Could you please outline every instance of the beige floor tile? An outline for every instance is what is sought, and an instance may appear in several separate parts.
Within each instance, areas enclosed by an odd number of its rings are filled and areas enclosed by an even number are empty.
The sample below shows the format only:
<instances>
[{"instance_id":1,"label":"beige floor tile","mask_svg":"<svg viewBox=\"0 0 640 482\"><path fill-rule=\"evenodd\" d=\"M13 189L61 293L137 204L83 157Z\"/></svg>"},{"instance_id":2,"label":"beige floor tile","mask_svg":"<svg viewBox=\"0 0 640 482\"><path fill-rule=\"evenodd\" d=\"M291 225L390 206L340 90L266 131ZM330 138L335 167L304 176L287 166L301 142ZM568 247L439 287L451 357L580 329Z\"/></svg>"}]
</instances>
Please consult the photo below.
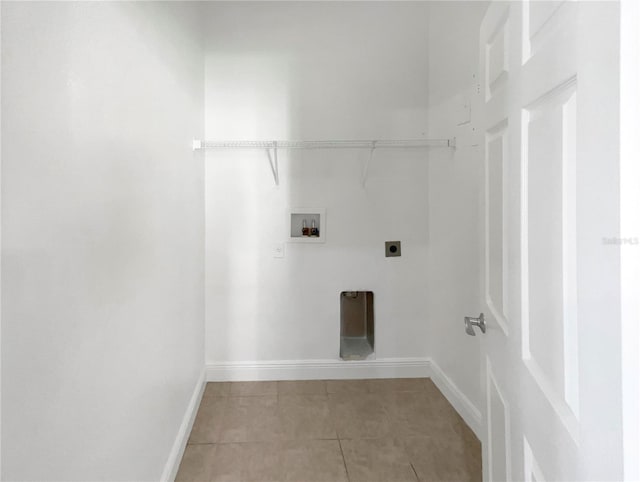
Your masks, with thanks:
<instances>
[{"instance_id":1,"label":"beige floor tile","mask_svg":"<svg viewBox=\"0 0 640 482\"><path fill-rule=\"evenodd\" d=\"M249 444L249 448L245 463L247 467L247 480L254 482L273 482L282 480L283 468L282 452L280 446L272 442L267 442L263 443L257 443Z\"/></svg>"},{"instance_id":2,"label":"beige floor tile","mask_svg":"<svg viewBox=\"0 0 640 482\"><path fill-rule=\"evenodd\" d=\"M219 444L215 446L215 451L212 456L211 471L211 482L237 482L242 481L271 482L278 481L281 474L281 456L277 446L272 443L233 443L231 444Z\"/></svg>"},{"instance_id":3,"label":"beige floor tile","mask_svg":"<svg viewBox=\"0 0 640 482\"><path fill-rule=\"evenodd\" d=\"M337 435L330 412L328 397L325 393L324 395L279 395L279 416L282 432L283 440L337 439Z\"/></svg>"},{"instance_id":4,"label":"beige floor tile","mask_svg":"<svg viewBox=\"0 0 640 482\"><path fill-rule=\"evenodd\" d=\"M273 381L257 381L255 382L231 382L230 385L229 396L254 396L277 395L277 382Z\"/></svg>"},{"instance_id":5,"label":"beige floor tile","mask_svg":"<svg viewBox=\"0 0 640 482\"><path fill-rule=\"evenodd\" d=\"M398 379L375 379L367 380L367 386L369 391L373 393L377 392L400 391L426 391L425 378L400 378Z\"/></svg>"},{"instance_id":6,"label":"beige floor tile","mask_svg":"<svg viewBox=\"0 0 640 482\"><path fill-rule=\"evenodd\" d=\"M336 393L366 393L368 390L367 384L367 380L326 380L327 388L327 393L331 394Z\"/></svg>"},{"instance_id":7,"label":"beige floor tile","mask_svg":"<svg viewBox=\"0 0 640 482\"><path fill-rule=\"evenodd\" d=\"M247 480L248 475L246 462L247 456L247 444L241 444L232 443L228 444L217 444L211 457L211 469L210 482L235 482Z\"/></svg>"},{"instance_id":8,"label":"beige floor tile","mask_svg":"<svg viewBox=\"0 0 640 482\"><path fill-rule=\"evenodd\" d=\"M406 455L402 441L390 438L382 439L342 440L341 443L350 482L415 482L417 479L408 456Z\"/></svg>"},{"instance_id":9,"label":"beige floor tile","mask_svg":"<svg viewBox=\"0 0 640 482\"><path fill-rule=\"evenodd\" d=\"M460 481L475 482L482 479L481 443L432 382L427 379L405 379L401 380L353 380L298 382L217 383L207 385L178 474L177 481L254 482L310 481L331 482L347 480L342 452L354 469L349 466L351 482L383 480L390 482L415 479L415 473L423 481ZM342 441L342 448L336 439L338 435ZM233 396L241 392L248 396Z\"/></svg>"},{"instance_id":10,"label":"beige floor tile","mask_svg":"<svg viewBox=\"0 0 640 482\"><path fill-rule=\"evenodd\" d=\"M306 441L284 442L280 444L282 465L281 480L295 482L347 482L348 480L339 443L337 440L314 440Z\"/></svg>"},{"instance_id":11,"label":"beige floor tile","mask_svg":"<svg viewBox=\"0 0 640 482\"><path fill-rule=\"evenodd\" d=\"M450 424L456 433L460 435L465 442L472 444L480 443L473 431L469 427L461 416L455 411L454 414L450 419Z\"/></svg>"},{"instance_id":12,"label":"beige floor tile","mask_svg":"<svg viewBox=\"0 0 640 482\"><path fill-rule=\"evenodd\" d=\"M228 399L219 397L209 397L203 398L196 416L190 437L189 443L213 443L219 440L224 418L224 414Z\"/></svg>"},{"instance_id":13,"label":"beige floor tile","mask_svg":"<svg viewBox=\"0 0 640 482\"><path fill-rule=\"evenodd\" d=\"M230 383L228 382L208 382L206 384L203 397L223 397L229 395Z\"/></svg>"},{"instance_id":14,"label":"beige floor tile","mask_svg":"<svg viewBox=\"0 0 640 482\"><path fill-rule=\"evenodd\" d=\"M218 435L217 441L226 443L237 442L248 442L275 441L281 439L281 429L278 416L278 407L277 394L268 396L230 397L222 415L222 420Z\"/></svg>"},{"instance_id":15,"label":"beige floor tile","mask_svg":"<svg viewBox=\"0 0 640 482\"><path fill-rule=\"evenodd\" d=\"M307 381L281 381L277 382L278 394L327 394L326 383L324 380L309 380Z\"/></svg>"},{"instance_id":16,"label":"beige floor tile","mask_svg":"<svg viewBox=\"0 0 640 482\"><path fill-rule=\"evenodd\" d=\"M481 472L482 462L482 450L481 443L474 433L466 424L462 418L456 414L456 421L451 424L455 433L460 436L464 445L464 456L471 464Z\"/></svg>"},{"instance_id":17,"label":"beige floor tile","mask_svg":"<svg viewBox=\"0 0 640 482\"><path fill-rule=\"evenodd\" d=\"M425 379L425 391L429 397L430 401L433 403L439 404L446 405L450 406L449 402L436 386L431 379Z\"/></svg>"},{"instance_id":18,"label":"beige floor tile","mask_svg":"<svg viewBox=\"0 0 640 482\"><path fill-rule=\"evenodd\" d=\"M400 437L417 435L432 436L442 432L451 432L451 425L455 412L449 407L444 407L437 403L433 403L425 392L385 392L378 395L389 417L394 435Z\"/></svg>"},{"instance_id":19,"label":"beige floor tile","mask_svg":"<svg viewBox=\"0 0 640 482\"><path fill-rule=\"evenodd\" d=\"M392 412L407 413L412 413L423 410L426 406L430 404L430 400L427 394L423 392L388 392L373 394L375 396Z\"/></svg>"},{"instance_id":20,"label":"beige floor tile","mask_svg":"<svg viewBox=\"0 0 640 482\"><path fill-rule=\"evenodd\" d=\"M382 438L391 434L391 424L387 413L378 396L372 394L362 393L360 394L329 394L329 403L332 419L340 439L373 438Z\"/></svg>"},{"instance_id":21,"label":"beige floor tile","mask_svg":"<svg viewBox=\"0 0 640 482\"><path fill-rule=\"evenodd\" d=\"M403 440L406 452L421 482L480 482L482 478L481 457L479 444L476 446L466 443L459 435L452 432L452 436L424 437L410 437Z\"/></svg>"},{"instance_id":22,"label":"beige floor tile","mask_svg":"<svg viewBox=\"0 0 640 482\"><path fill-rule=\"evenodd\" d=\"M424 413L435 414L440 420L446 420L450 426L454 428L457 426L463 426L468 429L468 428L460 416L447 400L443 396L437 397L431 397L430 395L428 405L429 407L428 412Z\"/></svg>"},{"instance_id":23,"label":"beige floor tile","mask_svg":"<svg viewBox=\"0 0 640 482\"><path fill-rule=\"evenodd\" d=\"M187 445L175 480L177 482L205 482L210 480L213 468L213 455L215 450L215 446L210 444L204 444L202 445Z\"/></svg>"}]
</instances>

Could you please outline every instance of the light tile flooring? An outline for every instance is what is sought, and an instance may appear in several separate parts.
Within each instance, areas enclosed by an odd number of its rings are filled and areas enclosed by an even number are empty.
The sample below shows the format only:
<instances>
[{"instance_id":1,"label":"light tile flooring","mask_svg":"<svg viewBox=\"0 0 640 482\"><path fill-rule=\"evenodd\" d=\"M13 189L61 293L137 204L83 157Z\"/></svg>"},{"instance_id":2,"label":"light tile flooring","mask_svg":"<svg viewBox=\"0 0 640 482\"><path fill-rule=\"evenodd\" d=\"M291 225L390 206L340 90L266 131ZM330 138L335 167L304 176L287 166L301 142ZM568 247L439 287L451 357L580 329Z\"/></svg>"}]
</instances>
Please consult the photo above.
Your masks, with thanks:
<instances>
[{"instance_id":1,"label":"light tile flooring","mask_svg":"<svg viewBox=\"0 0 640 482\"><path fill-rule=\"evenodd\" d=\"M181 481L241 482L258 481L332 482L481 481L481 448L477 438L429 379L377 379L370 380L250 382L208 383L176 480Z\"/></svg>"}]
</instances>

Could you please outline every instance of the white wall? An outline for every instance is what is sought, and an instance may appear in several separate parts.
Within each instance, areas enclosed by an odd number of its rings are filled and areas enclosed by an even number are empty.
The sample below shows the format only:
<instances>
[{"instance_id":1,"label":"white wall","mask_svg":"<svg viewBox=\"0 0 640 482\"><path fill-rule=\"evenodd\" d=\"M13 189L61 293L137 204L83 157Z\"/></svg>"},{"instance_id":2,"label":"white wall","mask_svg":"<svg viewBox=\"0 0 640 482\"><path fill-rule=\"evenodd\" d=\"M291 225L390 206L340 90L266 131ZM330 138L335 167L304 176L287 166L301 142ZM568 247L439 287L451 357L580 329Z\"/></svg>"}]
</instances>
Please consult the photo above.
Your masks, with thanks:
<instances>
[{"instance_id":1,"label":"white wall","mask_svg":"<svg viewBox=\"0 0 640 482\"><path fill-rule=\"evenodd\" d=\"M203 66L196 7L183 3L51 3L3 2L2 31L2 472L2 480L159 480L203 365L203 160L190 151L191 138L203 134Z\"/></svg>"},{"instance_id":2,"label":"white wall","mask_svg":"<svg viewBox=\"0 0 640 482\"><path fill-rule=\"evenodd\" d=\"M339 293L344 290L373 290L375 298L376 358L419 357L427 356L427 236L428 171L426 151L376 151L365 190L360 185L361 168L369 152L325 151L280 152L281 187L275 188L264 152L220 151L206 154L206 358L209 363L281 360L339 359ZM426 137L428 97L427 3L249 3L239 2L210 4L206 21L206 130L208 139L353 139ZM285 241L285 214L287 207L325 207L327 215L326 244L320 245L285 244L285 258L273 259L272 244ZM402 258L384 258L384 240L402 240Z\"/></svg>"},{"instance_id":3,"label":"white wall","mask_svg":"<svg viewBox=\"0 0 640 482\"><path fill-rule=\"evenodd\" d=\"M475 75L478 68L478 47L479 25L487 6L486 2L432 2L430 9L428 62L430 67L429 88L430 104L429 135L433 137L456 137L458 145L453 156L446 153L431 152L429 166L429 278L428 285L429 353L435 362L478 410L483 404L482 378L480 373L482 340L480 336L470 337L464 333L463 316L477 316L482 309L481 276L482 247L481 236L482 154L478 146L478 99ZM463 107L469 105L468 111Z\"/></svg>"}]
</instances>

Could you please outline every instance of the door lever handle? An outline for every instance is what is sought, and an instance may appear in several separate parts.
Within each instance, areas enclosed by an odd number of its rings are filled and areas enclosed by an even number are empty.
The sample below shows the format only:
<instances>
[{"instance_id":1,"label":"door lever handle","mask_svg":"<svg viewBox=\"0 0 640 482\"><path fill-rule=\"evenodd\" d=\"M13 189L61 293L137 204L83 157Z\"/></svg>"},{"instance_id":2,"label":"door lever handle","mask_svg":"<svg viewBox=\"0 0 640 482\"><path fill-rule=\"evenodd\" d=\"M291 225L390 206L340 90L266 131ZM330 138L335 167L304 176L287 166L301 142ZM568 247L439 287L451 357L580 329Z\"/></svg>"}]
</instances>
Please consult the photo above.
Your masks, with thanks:
<instances>
[{"instance_id":1,"label":"door lever handle","mask_svg":"<svg viewBox=\"0 0 640 482\"><path fill-rule=\"evenodd\" d=\"M482 333L486 333L486 324L484 318L484 314L480 313L479 317L476 318L468 316L464 317L465 329L466 333L471 336L476 336L473 326L479 327Z\"/></svg>"}]
</instances>

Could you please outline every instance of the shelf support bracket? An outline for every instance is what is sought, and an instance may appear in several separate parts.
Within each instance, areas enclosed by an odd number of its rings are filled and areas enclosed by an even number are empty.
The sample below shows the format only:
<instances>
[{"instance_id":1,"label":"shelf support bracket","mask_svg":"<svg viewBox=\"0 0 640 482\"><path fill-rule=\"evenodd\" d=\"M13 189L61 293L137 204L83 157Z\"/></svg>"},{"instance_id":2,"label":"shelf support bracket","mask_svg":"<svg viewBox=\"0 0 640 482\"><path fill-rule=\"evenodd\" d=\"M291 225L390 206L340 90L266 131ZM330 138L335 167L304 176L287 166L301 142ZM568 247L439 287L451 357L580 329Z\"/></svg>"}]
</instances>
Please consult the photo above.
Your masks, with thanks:
<instances>
[{"instance_id":1,"label":"shelf support bracket","mask_svg":"<svg viewBox=\"0 0 640 482\"><path fill-rule=\"evenodd\" d=\"M274 140L272 150L273 148L273 157L271 153L271 148L266 149L267 156L274 180L275 185L279 187L279 179L278 156L278 150L277 143Z\"/></svg>"},{"instance_id":2,"label":"shelf support bracket","mask_svg":"<svg viewBox=\"0 0 640 482\"><path fill-rule=\"evenodd\" d=\"M369 156L366 160L364 164L362 172L361 183L363 188L365 187L369 169L372 160L374 155L374 153L376 146L376 141L372 141L371 144Z\"/></svg>"}]
</instances>

